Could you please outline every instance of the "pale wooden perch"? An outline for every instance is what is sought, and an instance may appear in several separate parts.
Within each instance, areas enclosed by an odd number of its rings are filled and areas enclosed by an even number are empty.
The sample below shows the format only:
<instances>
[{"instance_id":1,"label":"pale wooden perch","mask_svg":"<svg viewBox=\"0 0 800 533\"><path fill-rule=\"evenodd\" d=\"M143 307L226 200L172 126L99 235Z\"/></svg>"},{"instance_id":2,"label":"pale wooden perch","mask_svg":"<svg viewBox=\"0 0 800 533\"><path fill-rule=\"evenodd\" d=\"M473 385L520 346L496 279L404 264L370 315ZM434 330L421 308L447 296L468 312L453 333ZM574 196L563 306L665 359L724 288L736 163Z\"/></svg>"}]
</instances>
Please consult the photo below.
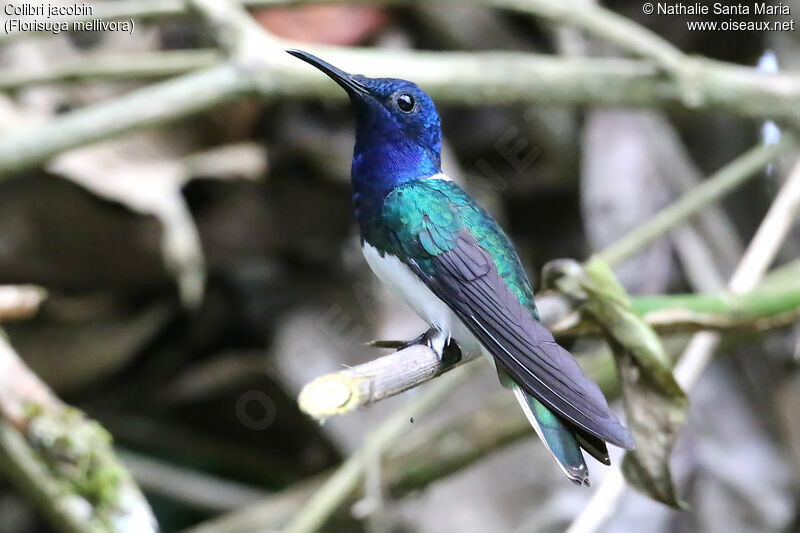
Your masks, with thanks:
<instances>
[{"instance_id":1,"label":"pale wooden perch","mask_svg":"<svg viewBox=\"0 0 800 533\"><path fill-rule=\"evenodd\" d=\"M298 398L300 409L313 417L323 419L332 415L341 414L378 401L402 392L440 375L454 366L443 365L436 354L428 346L417 345L342 371L319 377L303 387ZM475 358L478 354L465 354L462 363Z\"/></svg>"},{"instance_id":2,"label":"pale wooden perch","mask_svg":"<svg viewBox=\"0 0 800 533\"><path fill-rule=\"evenodd\" d=\"M0 285L0 322L28 318L36 313L40 305L46 297L46 291L42 288L31 285Z\"/></svg>"}]
</instances>

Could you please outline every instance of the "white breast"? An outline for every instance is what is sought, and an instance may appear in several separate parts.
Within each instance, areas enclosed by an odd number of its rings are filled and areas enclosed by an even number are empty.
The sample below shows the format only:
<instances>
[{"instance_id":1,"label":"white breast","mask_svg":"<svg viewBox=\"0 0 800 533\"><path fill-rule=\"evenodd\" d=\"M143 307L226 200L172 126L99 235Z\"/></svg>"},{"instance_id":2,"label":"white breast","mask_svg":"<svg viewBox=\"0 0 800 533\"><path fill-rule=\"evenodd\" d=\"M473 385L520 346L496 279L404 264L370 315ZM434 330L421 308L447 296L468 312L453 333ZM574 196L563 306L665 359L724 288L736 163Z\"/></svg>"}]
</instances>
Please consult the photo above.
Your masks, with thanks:
<instances>
[{"instance_id":1,"label":"white breast","mask_svg":"<svg viewBox=\"0 0 800 533\"><path fill-rule=\"evenodd\" d=\"M378 278L396 295L403 299L422 318L430 325L445 331L449 331L452 320L450 309L412 272L410 268L395 256L387 253L381 256L377 249L365 242L362 249L365 259Z\"/></svg>"},{"instance_id":2,"label":"white breast","mask_svg":"<svg viewBox=\"0 0 800 533\"><path fill-rule=\"evenodd\" d=\"M444 302L440 299L417 277L412 270L395 256L387 253L381 256L377 249L365 242L362 251L368 264L379 279L394 293L401 298L422 318L431 326L443 333L442 340L443 342L452 335L465 349L472 348L464 345L476 342L472 335Z\"/></svg>"}]
</instances>

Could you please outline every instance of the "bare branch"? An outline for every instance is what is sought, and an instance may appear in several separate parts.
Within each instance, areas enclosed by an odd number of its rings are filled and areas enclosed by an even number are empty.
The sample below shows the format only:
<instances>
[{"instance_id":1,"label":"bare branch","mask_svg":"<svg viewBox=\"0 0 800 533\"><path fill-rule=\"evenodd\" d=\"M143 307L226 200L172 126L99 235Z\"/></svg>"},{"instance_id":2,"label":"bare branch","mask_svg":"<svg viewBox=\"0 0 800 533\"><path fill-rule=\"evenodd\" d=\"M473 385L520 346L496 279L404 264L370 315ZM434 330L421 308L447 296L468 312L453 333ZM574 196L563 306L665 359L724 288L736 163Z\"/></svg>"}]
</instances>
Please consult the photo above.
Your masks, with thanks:
<instances>
[{"instance_id":1,"label":"bare branch","mask_svg":"<svg viewBox=\"0 0 800 533\"><path fill-rule=\"evenodd\" d=\"M286 526L282 533L309 533L316 530L325 523L328 517L351 493L362 476L370 453L380 455L408 432L409 419L433 409L442 399L471 375L468 368L464 368L460 371L450 374L444 379L437 382L397 410L373 432L368 436L364 447L354 454L337 469Z\"/></svg>"},{"instance_id":2,"label":"bare branch","mask_svg":"<svg viewBox=\"0 0 800 533\"><path fill-rule=\"evenodd\" d=\"M779 144L764 146L757 146L734 160L669 206L660 211L644 224L600 253L601 258L610 264L615 264L626 258L646 244L700 212L704 207L713 203L743 184L747 179L752 177L778 155L794 145L795 141L791 135L785 135Z\"/></svg>"},{"instance_id":3,"label":"bare branch","mask_svg":"<svg viewBox=\"0 0 800 533\"><path fill-rule=\"evenodd\" d=\"M0 81L0 91L15 91L27 86L76 82L143 80L163 78L186 73L203 68L213 67L222 61L222 54L215 50L180 50L131 54L108 54L100 56L84 57L63 61L44 71L40 69L28 70L6 69Z\"/></svg>"},{"instance_id":4,"label":"bare branch","mask_svg":"<svg viewBox=\"0 0 800 533\"><path fill-rule=\"evenodd\" d=\"M405 436L383 454L382 470L387 493L396 498L423 489L432 483L467 467L497 450L534 435L532 428L520 410L513 396L505 392L499 392L483 403L480 408L444 425L431 426ZM331 474L324 473L296 484L257 503L213 519L184 533L237 533L260 530L272 531L282 527L300 510L303 504ZM616 373L610 353L592 353L580 361L589 376L610 396L616 394ZM536 446L538 438L530 441Z\"/></svg>"}]
</instances>

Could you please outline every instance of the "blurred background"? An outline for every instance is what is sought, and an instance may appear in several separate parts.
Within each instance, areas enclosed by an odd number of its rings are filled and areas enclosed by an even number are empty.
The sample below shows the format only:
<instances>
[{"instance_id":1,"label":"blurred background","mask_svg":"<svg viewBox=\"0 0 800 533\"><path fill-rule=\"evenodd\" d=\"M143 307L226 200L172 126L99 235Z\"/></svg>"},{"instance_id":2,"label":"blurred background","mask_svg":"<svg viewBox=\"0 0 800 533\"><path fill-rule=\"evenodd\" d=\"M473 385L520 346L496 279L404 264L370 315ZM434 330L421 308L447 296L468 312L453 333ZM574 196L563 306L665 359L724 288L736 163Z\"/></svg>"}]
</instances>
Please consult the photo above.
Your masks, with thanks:
<instances>
[{"instance_id":1,"label":"blurred background","mask_svg":"<svg viewBox=\"0 0 800 533\"><path fill-rule=\"evenodd\" d=\"M372 339L412 339L425 326L379 285L364 263L350 206L349 170L354 130L347 101L308 67L307 77L321 89L262 98L253 91L211 102L198 84L196 111L115 131L113 108L104 121L77 123L86 139L0 172L0 284L19 288L32 303L17 315L0 318L9 343L24 362L56 395L97 421L112 435L117 456L141 488L164 532L272 531L300 510L320 477L363 446L366 435L416 394L415 390L319 425L296 407L299 390L311 379L386 353L365 344ZM419 50L476 54L470 71L454 70L433 92L444 125L444 168L499 219L516 244L536 287L545 262L564 257L581 260L616 241L745 151L781 139L785 123L712 105L689 106L620 95L620 106L599 105L604 87L590 87L571 102L534 95L504 100L488 93L439 99L449 85L460 94L458 76L479 77L489 50L548 55L557 60L629 56L600 38L527 13L457 1L346 4L248 7L257 26L277 38L339 46L364 46L383 53L382 74L391 73L393 55ZM689 420L671 461L679 492L692 510L679 513L629 490L602 531L797 531L800 469L800 376L796 362L798 328L790 325L761 332L726 335L715 359L692 390ZM585 507L593 491L569 484L521 419L487 364L435 409L413 420L411 460L426 455L425 438L436 437L437 455L453 453L445 430L473 423L471 440L481 443L495 427L475 417L483 408L510 417L520 429L437 472L407 475L408 462L397 460L384 470L385 487L359 489L327 521L323 531L431 532L562 531ZM74 114L136 93L141 116L162 104L141 91L228 60L223 18L186 10L182 3L141 2L132 31L32 32L0 35L0 145L27 130L40 132ZM785 152L721 202L706 208L701 221L661 238L614 269L630 294L688 293L721 289L796 161ZM621 0L606 7L654 32L682 51L747 67L791 72L800 56L797 32L688 31L685 17L645 16L640 1ZM0 532L26 533L59 531L33 503L12 473L0 482ZM596 339L571 340L568 347L588 366L607 349ZM798 258L800 236L796 225L781 247L776 265ZM669 353L679 356L688 336L664 337ZM83 4L122 10L138 3L125 0ZM22 146L59 143L63 129ZM594 484L599 486L607 468L591 463ZM799 110L797 78L787 90ZM253 521L242 509L267 509ZM403 76L415 79L406 59Z\"/></svg>"}]
</instances>

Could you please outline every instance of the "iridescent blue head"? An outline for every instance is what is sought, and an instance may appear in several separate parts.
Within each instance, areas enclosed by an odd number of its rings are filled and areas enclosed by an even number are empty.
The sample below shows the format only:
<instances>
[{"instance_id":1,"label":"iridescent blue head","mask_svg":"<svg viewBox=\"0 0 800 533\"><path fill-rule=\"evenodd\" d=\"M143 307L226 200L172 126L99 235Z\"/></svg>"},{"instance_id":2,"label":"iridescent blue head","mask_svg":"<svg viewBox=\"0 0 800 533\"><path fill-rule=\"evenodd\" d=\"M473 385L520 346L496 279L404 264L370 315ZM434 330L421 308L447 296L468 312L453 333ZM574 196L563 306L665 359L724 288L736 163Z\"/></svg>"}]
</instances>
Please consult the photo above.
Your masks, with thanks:
<instances>
[{"instance_id":1,"label":"iridescent blue head","mask_svg":"<svg viewBox=\"0 0 800 533\"><path fill-rule=\"evenodd\" d=\"M287 50L291 54L316 67L337 82L348 94L354 107L356 120L356 138L352 168L354 198L359 219L370 215L373 210L378 208L384 197L396 187L406 182L427 178L440 172L441 129L438 115L431 99L415 84L405 80L389 78L373 78L349 74L310 54L299 50Z\"/></svg>"}]
</instances>

